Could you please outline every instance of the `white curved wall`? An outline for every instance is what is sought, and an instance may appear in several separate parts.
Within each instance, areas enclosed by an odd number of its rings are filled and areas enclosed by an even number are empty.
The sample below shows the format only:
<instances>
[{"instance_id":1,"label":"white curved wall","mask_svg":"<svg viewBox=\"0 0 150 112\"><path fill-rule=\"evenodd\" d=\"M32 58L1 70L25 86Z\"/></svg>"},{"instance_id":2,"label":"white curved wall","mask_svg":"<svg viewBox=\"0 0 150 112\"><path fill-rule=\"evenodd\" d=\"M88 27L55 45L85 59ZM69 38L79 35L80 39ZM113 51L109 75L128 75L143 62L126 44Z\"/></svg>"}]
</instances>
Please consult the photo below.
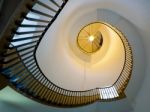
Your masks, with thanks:
<instances>
[{"instance_id":1,"label":"white curved wall","mask_svg":"<svg viewBox=\"0 0 150 112\"><path fill-rule=\"evenodd\" d=\"M147 0L142 1L136 0L131 1L127 0L116 1L112 0L84 0L80 1L74 0L70 0L72 1L69 1L66 7L64 8L68 10L63 10L58 19L57 20L61 22L56 23L54 24L59 24L60 26L63 24L62 20L66 20L66 26L69 25L72 19L70 18L72 18L76 19L76 15L78 15L82 16L83 12L88 13L86 12L92 13L92 16L87 15L88 21L79 20L83 23L86 24L86 22L91 22L91 18L94 17L98 16L99 19L101 19L105 20L119 28L127 37L133 49L134 63L134 67L132 76L128 87L126 91L127 93L127 98L131 100L133 100L137 94L141 86L141 82L143 82L143 80L145 72L145 66L146 68L148 62L145 61L149 55L148 54L150 54L147 49L149 45L147 39L148 39L149 31L148 29L150 25L147 23L149 19L148 18L148 14L149 10L148 5L149 7L149 1ZM100 15L100 13L94 14L96 13L93 13L97 8L99 9L98 13L104 9L111 10L113 13L114 11L126 19L122 19L118 16L112 16L114 15L108 16L110 15L109 13ZM147 54L145 58L145 50ZM71 3L72 4L74 5L70 7ZM69 15L65 15L66 12ZM95 20L97 20L96 17Z\"/></svg>"},{"instance_id":2,"label":"white curved wall","mask_svg":"<svg viewBox=\"0 0 150 112\"><path fill-rule=\"evenodd\" d=\"M55 23L52 26L46 33L43 38L40 44L36 53L37 60L39 64L40 67L45 75L54 83L59 86L69 90L85 90L92 89L97 87L99 88L103 87L110 86L116 81L120 74L124 64L124 48L120 39L117 35L117 34L112 32L110 28L106 28L109 30L109 34L105 34L110 42L104 40L104 45L110 44L107 49L97 51L101 53L96 53L91 56L92 61L86 62L86 61L82 59L87 56L81 52L80 56L76 55L74 51L74 47L75 48L80 52L77 47L76 42L76 38L81 28L86 25L92 22L98 21L98 14L96 6L94 9L86 11L85 10L81 11L80 10L80 14L76 14L75 17L71 18L67 17L78 12L78 8L77 7L74 3L74 1L71 1L69 5L70 6L63 10L64 11L63 15L59 17ZM73 11L68 12L69 8L76 9ZM104 53L105 50L108 52ZM82 6L84 6L83 3Z\"/></svg>"}]
</instances>

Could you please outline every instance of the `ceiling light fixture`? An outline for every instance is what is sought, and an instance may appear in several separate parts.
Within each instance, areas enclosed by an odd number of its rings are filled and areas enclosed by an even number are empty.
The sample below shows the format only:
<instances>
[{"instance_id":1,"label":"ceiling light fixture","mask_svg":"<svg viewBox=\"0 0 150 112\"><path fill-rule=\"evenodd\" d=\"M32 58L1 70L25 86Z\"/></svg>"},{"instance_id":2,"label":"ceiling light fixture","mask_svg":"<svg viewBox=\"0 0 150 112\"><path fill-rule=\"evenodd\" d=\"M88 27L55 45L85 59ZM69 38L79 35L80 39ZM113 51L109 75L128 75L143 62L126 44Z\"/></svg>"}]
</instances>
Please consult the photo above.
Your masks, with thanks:
<instances>
[{"instance_id":1,"label":"ceiling light fixture","mask_svg":"<svg viewBox=\"0 0 150 112\"><path fill-rule=\"evenodd\" d=\"M84 52L84 53L88 53L91 54L96 52L101 48L103 41L103 39L101 31L98 29L101 27L101 23L97 22L93 23L87 25L81 29L78 35L77 40L77 44L80 50Z\"/></svg>"}]
</instances>

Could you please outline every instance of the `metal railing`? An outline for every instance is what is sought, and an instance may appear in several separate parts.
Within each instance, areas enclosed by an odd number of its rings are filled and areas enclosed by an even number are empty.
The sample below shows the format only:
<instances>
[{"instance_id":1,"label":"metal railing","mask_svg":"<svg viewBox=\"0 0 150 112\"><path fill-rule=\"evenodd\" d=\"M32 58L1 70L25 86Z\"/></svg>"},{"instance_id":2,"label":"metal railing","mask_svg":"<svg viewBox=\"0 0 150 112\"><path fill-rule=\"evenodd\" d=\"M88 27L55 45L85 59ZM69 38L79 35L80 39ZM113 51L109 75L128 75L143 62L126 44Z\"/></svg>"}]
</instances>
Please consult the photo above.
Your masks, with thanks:
<instances>
[{"instance_id":1,"label":"metal railing","mask_svg":"<svg viewBox=\"0 0 150 112\"><path fill-rule=\"evenodd\" d=\"M40 42L47 30L52 24L56 19L59 14L67 2L67 0L50 0L46 2L39 0L25 0L20 6L13 17L8 26L1 39L0 52L1 57L0 62L1 72L9 81L9 85L19 92L23 94L32 99L48 105L67 107L79 106L88 104L92 103L96 101L107 101L119 99L125 97L124 90L126 87L131 75L133 61L132 63L132 52L129 43L123 34L118 30L114 27L110 26L115 32L119 34L125 49L125 61L124 66L120 75L116 82L112 86L104 88L95 88L90 90L84 91L73 91L67 90L57 86L48 79L42 72L40 68L36 59L35 54L37 48Z\"/></svg>"}]
</instances>

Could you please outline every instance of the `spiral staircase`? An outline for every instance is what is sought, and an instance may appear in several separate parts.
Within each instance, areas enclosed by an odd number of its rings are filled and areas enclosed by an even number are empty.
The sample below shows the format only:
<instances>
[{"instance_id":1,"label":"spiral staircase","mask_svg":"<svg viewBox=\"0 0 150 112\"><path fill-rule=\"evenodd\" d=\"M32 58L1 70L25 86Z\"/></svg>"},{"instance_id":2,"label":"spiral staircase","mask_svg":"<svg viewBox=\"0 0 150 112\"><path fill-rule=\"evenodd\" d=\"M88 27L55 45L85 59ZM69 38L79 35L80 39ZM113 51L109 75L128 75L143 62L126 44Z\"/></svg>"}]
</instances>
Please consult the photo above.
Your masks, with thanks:
<instances>
[{"instance_id":1,"label":"spiral staircase","mask_svg":"<svg viewBox=\"0 0 150 112\"><path fill-rule=\"evenodd\" d=\"M101 101L108 101L113 100L120 99L125 97L124 91L130 78L132 69L132 53L131 48L127 40L120 31L114 29L115 27L110 26L112 30L114 30L120 37L124 46L125 54L125 60L123 68L120 75L117 80L112 86L103 88L96 88L84 91L73 91L64 89L56 85L48 79L43 73L38 64L35 54L38 47L44 35L56 19L59 14L65 5L66 5L67 1L62 1L58 4L56 1L50 0L49 4L42 1L34 1L27 1L23 2L20 6L19 10L16 15L12 20L8 28L4 34L1 41L4 43L0 45L2 49L1 52L2 56L1 60L2 66L1 72L9 81L9 85L19 92L27 96L28 97L40 102L50 105L68 107L79 106L89 104L98 100ZM45 8L49 10L49 14L41 11L41 8ZM35 14L42 17L39 19L35 16L32 15ZM21 31L21 28L27 28L26 31ZM56 6L50 6L52 2ZM36 26L34 22L38 23ZM25 21L29 21L26 24ZM37 30L33 30L33 28L36 29Z\"/></svg>"},{"instance_id":2,"label":"spiral staircase","mask_svg":"<svg viewBox=\"0 0 150 112\"><path fill-rule=\"evenodd\" d=\"M124 92L130 79L133 65L133 56L131 47L128 40L127 41L126 32L122 32L117 29L121 29L119 25L117 27L116 23L112 19L105 18L107 14L111 16L111 12L106 10L100 10L99 12L100 20L112 25L106 24L107 25L118 34L121 40L124 47L124 53L125 57L123 69L122 69L120 74L115 83L110 86L102 88L95 88L87 90L79 91L74 91L63 88L53 83L43 72L39 64L36 56L36 52L45 34L51 27L54 22L57 21L58 16L62 13L66 5L69 5L67 0L61 0L57 1L53 0L46 1L38 0L27 0L21 2L15 13L9 22L7 29L4 32L0 39L1 44L0 51L1 57L0 61L1 73L1 87L8 85L20 93L34 100L44 104L49 105L60 107L75 107L89 104L93 103L97 101L103 102L108 101L118 100L126 97ZM112 16L113 19L119 15L117 15L113 18L114 13ZM40 9L44 8L44 11Z\"/></svg>"}]
</instances>

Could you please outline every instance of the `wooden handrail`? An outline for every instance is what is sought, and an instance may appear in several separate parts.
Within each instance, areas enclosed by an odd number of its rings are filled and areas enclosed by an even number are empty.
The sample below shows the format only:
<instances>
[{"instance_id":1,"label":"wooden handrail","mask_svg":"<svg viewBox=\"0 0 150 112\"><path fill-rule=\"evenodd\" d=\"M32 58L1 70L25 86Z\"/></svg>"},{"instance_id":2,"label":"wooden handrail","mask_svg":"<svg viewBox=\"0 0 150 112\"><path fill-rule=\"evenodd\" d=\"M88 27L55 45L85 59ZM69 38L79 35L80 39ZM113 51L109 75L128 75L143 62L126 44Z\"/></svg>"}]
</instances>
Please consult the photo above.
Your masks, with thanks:
<instances>
[{"instance_id":1,"label":"wooden handrail","mask_svg":"<svg viewBox=\"0 0 150 112\"><path fill-rule=\"evenodd\" d=\"M37 0L26 0L20 5L21 9L17 10L14 15L18 15L13 17L9 24L7 29L4 33L1 39L0 49L0 53L1 57L0 64L1 73L9 80L9 85L16 90L21 93L32 99L48 105L67 107L79 106L86 105L92 103L96 101L109 101L118 99L124 97L124 91L129 81L131 75L133 63L132 51L129 43L125 36L117 29L109 24L103 23L107 25L119 35L122 42L124 46L125 54L125 61L124 66L120 75L116 81L112 86L103 88L96 88L84 91L75 91L67 90L56 85L49 80L43 73L39 66L35 56L38 47L44 35L58 16L63 8L66 4L68 0L62 0L62 4L58 3L53 0L48 0L59 8L54 10L50 5ZM51 11L55 12L55 15L50 15L32 7L38 3L41 7L44 7ZM44 28L44 30L28 31L21 31L17 30L21 27L23 28L25 27ZM53 19L49 20L49 19L45 20L40 18L30 17L26 16L31 12L35 13L40 16L45 16ZM23 25L22 21L24 20L42 23L48 24L46 25L24 24ZM19 45L15 44L17 42L22 42ZM20 38L15 38L15 36L20 36ZM30 34L31 36L26 35Z\"/></svg>"}]
</instances>

